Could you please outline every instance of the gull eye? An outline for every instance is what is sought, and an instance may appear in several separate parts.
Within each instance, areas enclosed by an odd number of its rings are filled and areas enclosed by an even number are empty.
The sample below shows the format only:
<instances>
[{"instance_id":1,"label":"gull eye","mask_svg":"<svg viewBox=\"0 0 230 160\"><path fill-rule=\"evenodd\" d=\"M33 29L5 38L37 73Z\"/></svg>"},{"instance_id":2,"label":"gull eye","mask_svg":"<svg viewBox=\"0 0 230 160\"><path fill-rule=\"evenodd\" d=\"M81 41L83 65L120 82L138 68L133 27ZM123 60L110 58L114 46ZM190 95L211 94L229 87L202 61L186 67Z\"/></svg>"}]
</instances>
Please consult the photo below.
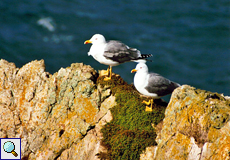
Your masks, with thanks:
<instances>
[{"instance_id":1,"label":"gull eye","mask_svg":"<svg viewBox=\"0 0 230 160\"><path fill-rule=\"evenodd\" d=\"M142 69L142 67L139 68Z\"/></svg>"},{"instance_id":2,"label":"gull eye","mask_svg":"<svg viewBox=\"0 0 230 160\"><path fill-rule=\"evenodd\" d=\"M98 38L95 38L96 41Z\"/></svg>"}]
</instances>

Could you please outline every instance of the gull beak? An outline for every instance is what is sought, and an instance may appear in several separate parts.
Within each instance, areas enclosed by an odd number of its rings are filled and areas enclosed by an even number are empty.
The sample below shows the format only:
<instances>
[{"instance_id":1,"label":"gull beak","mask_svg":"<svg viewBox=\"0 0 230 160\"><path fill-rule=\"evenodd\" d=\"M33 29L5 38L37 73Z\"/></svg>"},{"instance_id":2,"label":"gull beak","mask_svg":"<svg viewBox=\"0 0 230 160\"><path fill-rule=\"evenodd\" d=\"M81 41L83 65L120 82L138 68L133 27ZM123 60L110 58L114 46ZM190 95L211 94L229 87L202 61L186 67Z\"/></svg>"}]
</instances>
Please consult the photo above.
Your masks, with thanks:
<instances>
[{"instance_id":1,"label":"gull beak","mask_svg":"<svg viewBox=\"0 0 230 160\"><path fill-rule=\"evenodd\" d=\"M83 43L85 44L92 43L92 41L88 40L87 40Z\"/></svg>"},{"instance_id":2,"label":"gull beak","mask_svg":"<svg viewBox=\"0 0 230 160\"><path fill-rule=\"evenodd\" d=\"M136 71L138 70L135 69L131 70L131 73L138 72Z\"/></svg>"}]
</instances>

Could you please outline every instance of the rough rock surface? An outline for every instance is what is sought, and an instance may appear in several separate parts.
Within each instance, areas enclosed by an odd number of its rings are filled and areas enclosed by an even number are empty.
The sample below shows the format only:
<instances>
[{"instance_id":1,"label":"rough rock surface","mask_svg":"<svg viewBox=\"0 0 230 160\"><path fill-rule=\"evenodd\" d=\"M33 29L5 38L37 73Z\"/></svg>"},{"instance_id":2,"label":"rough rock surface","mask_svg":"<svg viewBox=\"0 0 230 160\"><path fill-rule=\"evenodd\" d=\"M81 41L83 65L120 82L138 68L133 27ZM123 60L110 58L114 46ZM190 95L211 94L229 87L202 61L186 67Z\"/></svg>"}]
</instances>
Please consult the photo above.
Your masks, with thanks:
<instances>
[{"instance_id":1,"label":"rough rock surface","mask_svg":"<svg viewBox=\"0 0 230 160\"><path fill-rule=\"evenodd\" d=\"M202 90L196 89L193 87L187 85L183 85L174 91L171 98L170 102L165 112L165 117L163 121L163 126L161 131L157 138L158 145L157 147L156 154L152 157L158 160L168 159L195 160L221 160L229 160L230 158L230 102L228 98L216 93L213 93Z\"/></svg>"},{"instance_id":2,"label":"rough rock surface","mask_svg":"<svg viewBox=\"0 0 230 160\"><path fill-rule=\"evenodd\" d=\"M98 153L107 153L107 148L100 143L104 135L100 132L102 127L113 119L110 109L116 106L116 98L109 86L101 84L97 82L98 74L94 69L81 63L76 63L67 68L62 68L56 73L52 75L46 72L43 60L30 62L19 69L15 65L4 60L0 60L0 138L9 138L20 137L22 141L22 159L52 159L65 160L69 159L92 160L99 160ZM157 135L156 141L158 145L148 147L140 156L141 160L162 159L188 159L192 160L221 159L230 159L230 99L218 94L196 89L187 85L183 85L174 91L169 104L165 112L165 117L163 121L157 125L152 125L156 131ZM131 90L128 94L132 94Z\"/></svg>"},{"instance_id":3,"label":"rough rock surface","mask_svg":"<svg viewBox=\"0 0 230 160\"><path fill-rule=\"evenodd\" d=\"M31 62L18 69L15 65L4 60L0 60L0 137L4 138L8 138L18 137L22 138L22 159L79 159L98 159L95 153L98 153L104 147L100 147L100 128L108 121L112 118L108 111L110 107L115 106L115 99L111 94L109 90L101 88L95 83L98 76L97 72L89 66L79 63L73 64L69 67L65 69L61 69L53 75L45 72L44 60Z\"/></svg>"}]
</instances>

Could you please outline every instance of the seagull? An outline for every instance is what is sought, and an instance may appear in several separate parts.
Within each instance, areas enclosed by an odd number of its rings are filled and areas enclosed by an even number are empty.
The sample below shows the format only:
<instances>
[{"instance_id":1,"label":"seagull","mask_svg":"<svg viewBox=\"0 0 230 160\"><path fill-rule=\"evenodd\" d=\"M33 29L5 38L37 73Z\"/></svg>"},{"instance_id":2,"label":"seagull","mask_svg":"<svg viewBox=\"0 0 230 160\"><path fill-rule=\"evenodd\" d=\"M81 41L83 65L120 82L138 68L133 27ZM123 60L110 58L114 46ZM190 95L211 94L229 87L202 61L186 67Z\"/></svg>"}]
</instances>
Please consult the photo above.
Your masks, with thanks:
<instances>
[{"instance_id":1,"label":"seagull","mask_svg":"<svg viewBox=\"0 0 230 160\"><path fill-rule=\"evenodd\" d=\"M134 77L134 85L137 90L142 94L149 97L152 97L152 99L147 102L148 101L144 101L141 103L145 103L147 105L145 110L148 111L152 111L153 98L154 99L158 99L161 97L172 93L174 90L175 89L180 86L180 84L173 82L167 79L156 73L150 73L148 72L148 68L146 64L142 62L141 62L137 64L135 69L132 70L131 73L137 72L136 73ZM147 107L150 105L151 105L151 107Z\"/></svg>"},{"instance_id":2,"label":"seagull","mask_svg":"<svg viewBox=\"0 0 230 160\"><path fill-rule=\"evenodd\" d=\"M106 72L104 73L108 75L104 80L109 80L111 79L112 71L112 66L116 66L122 63L133 61L135 62L139 62L139 60L147 60L145 59L152 56L152 54L141 54L140 51L135 48L131 48L119 41L113 40L111 40L107 42L104 36L100 34L94 34L91 39L84 42L84 44L92 43L92 45L88 53L88 56L92 55L91 56L100 63L109 66Z\"/></svg>"}]
</instances>

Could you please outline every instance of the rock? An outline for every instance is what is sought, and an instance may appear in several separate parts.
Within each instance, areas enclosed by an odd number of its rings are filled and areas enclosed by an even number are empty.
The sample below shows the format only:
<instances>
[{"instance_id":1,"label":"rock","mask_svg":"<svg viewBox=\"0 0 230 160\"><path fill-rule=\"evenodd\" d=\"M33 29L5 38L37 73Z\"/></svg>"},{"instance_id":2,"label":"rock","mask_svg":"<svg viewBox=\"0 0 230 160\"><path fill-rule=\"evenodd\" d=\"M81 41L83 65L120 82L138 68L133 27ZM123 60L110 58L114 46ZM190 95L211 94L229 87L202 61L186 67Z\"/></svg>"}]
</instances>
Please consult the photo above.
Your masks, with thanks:
<instances>
[{"instance_id":1,"label":"rock","mask_svg":"<svg viewBox=\"0 0 230 160\"><path fill-rule=\"evenodd\" d=\"M230 120L229 122L230 114L230 101L220 94L208 92L203 90L196 89L187 85L183 85L174 91L171 98L170 102L165 112L165 117L163 121L163 126L161 131L156 140L158 144L156 154L156 160L165 159L187 159L194 160L217 159L230 159Z\"/></svg>"},{"instance_id":2,"label":"rock","mask_svg":"<svg viewBox=\"0 0 230 160\"><path fill-rule=\"evenodd\" d=\"M154 100L153 112L145 112L145 105L141 103L147 97L141 97L132 85L127 84L119 75L113 74L111 81L103 81L104 77L99 77L97 72L89 66L81 63L75 63L66 68L62 68L57 72L52 75L45 71L45 65L43 60L31 62L18 69L15 65L4 60L0 60L0 138L21 138L21 152L22 159L55 159L59 160L72 159L90 160L109 159L139 159L143 160L178 159L200 160L211 159L229 159L230 155L230 98L226 96L197 89L187 85L183 85L174 91L167 108L167 103L160 100Z\"/></svg>"},{"instance_id":3,"label":"rock","mask_svg":"<svg viewBox=\"0 0 230 160\"><path fill-rule=\"evenodd\" d=\"M145 151L140 155L140 160L154 160L155 158L157 147L158 146L153 146L151 147L147 147Z\"/></svg>"},{"instance_id":4,"label":"rock","mask_svg":"<svg viewBox=\"0 0 230 160\"><path fill-rule=\"evenodd\" d=\"M0 85L0 137L6 138L7 137L20 137L22 140L22 158L31 159L55 159L63 157L69 151L75 152L74 148L76 144L80 145L84 139L85 143L90 143L91 140L86 138L91 134L97 139L101 139L92 133L99 134L99 130L95 128L100 128L105 117L104 116L109 114L108 110L115 105L115 100L109 91L103 88L103 91L99 91L96 83L98 75L96 71L89 66L79 63L73 64L69 67L65 69L61 68L58 72L53 75L45 72L45 68L44 61L33 61L25 65L19 69L15 65L4 60L0 60L0 74L1 78ZM101 100L101 95L107 96L102 98Z\"/></svg>"},{"instance_id":5,"label":"rock","mask_svg":"<svg viewBox=\"0 0 230 160\"><path fill-rule=\"evenodd\" d=\"M108 111L106 115L97 123L94 129L90 130L84 138L77 143L73 143L71 147L63 152L59 158L56 160L62 160L71 159L76 160L74 159L91 160L100 160L97 155L100 152L107 152L105 148L101 145L101 140L103 136L102 135L100 131L103 126L107 123L112 120L112 116L110 111Z\"/></svg>"}]
</instances>

